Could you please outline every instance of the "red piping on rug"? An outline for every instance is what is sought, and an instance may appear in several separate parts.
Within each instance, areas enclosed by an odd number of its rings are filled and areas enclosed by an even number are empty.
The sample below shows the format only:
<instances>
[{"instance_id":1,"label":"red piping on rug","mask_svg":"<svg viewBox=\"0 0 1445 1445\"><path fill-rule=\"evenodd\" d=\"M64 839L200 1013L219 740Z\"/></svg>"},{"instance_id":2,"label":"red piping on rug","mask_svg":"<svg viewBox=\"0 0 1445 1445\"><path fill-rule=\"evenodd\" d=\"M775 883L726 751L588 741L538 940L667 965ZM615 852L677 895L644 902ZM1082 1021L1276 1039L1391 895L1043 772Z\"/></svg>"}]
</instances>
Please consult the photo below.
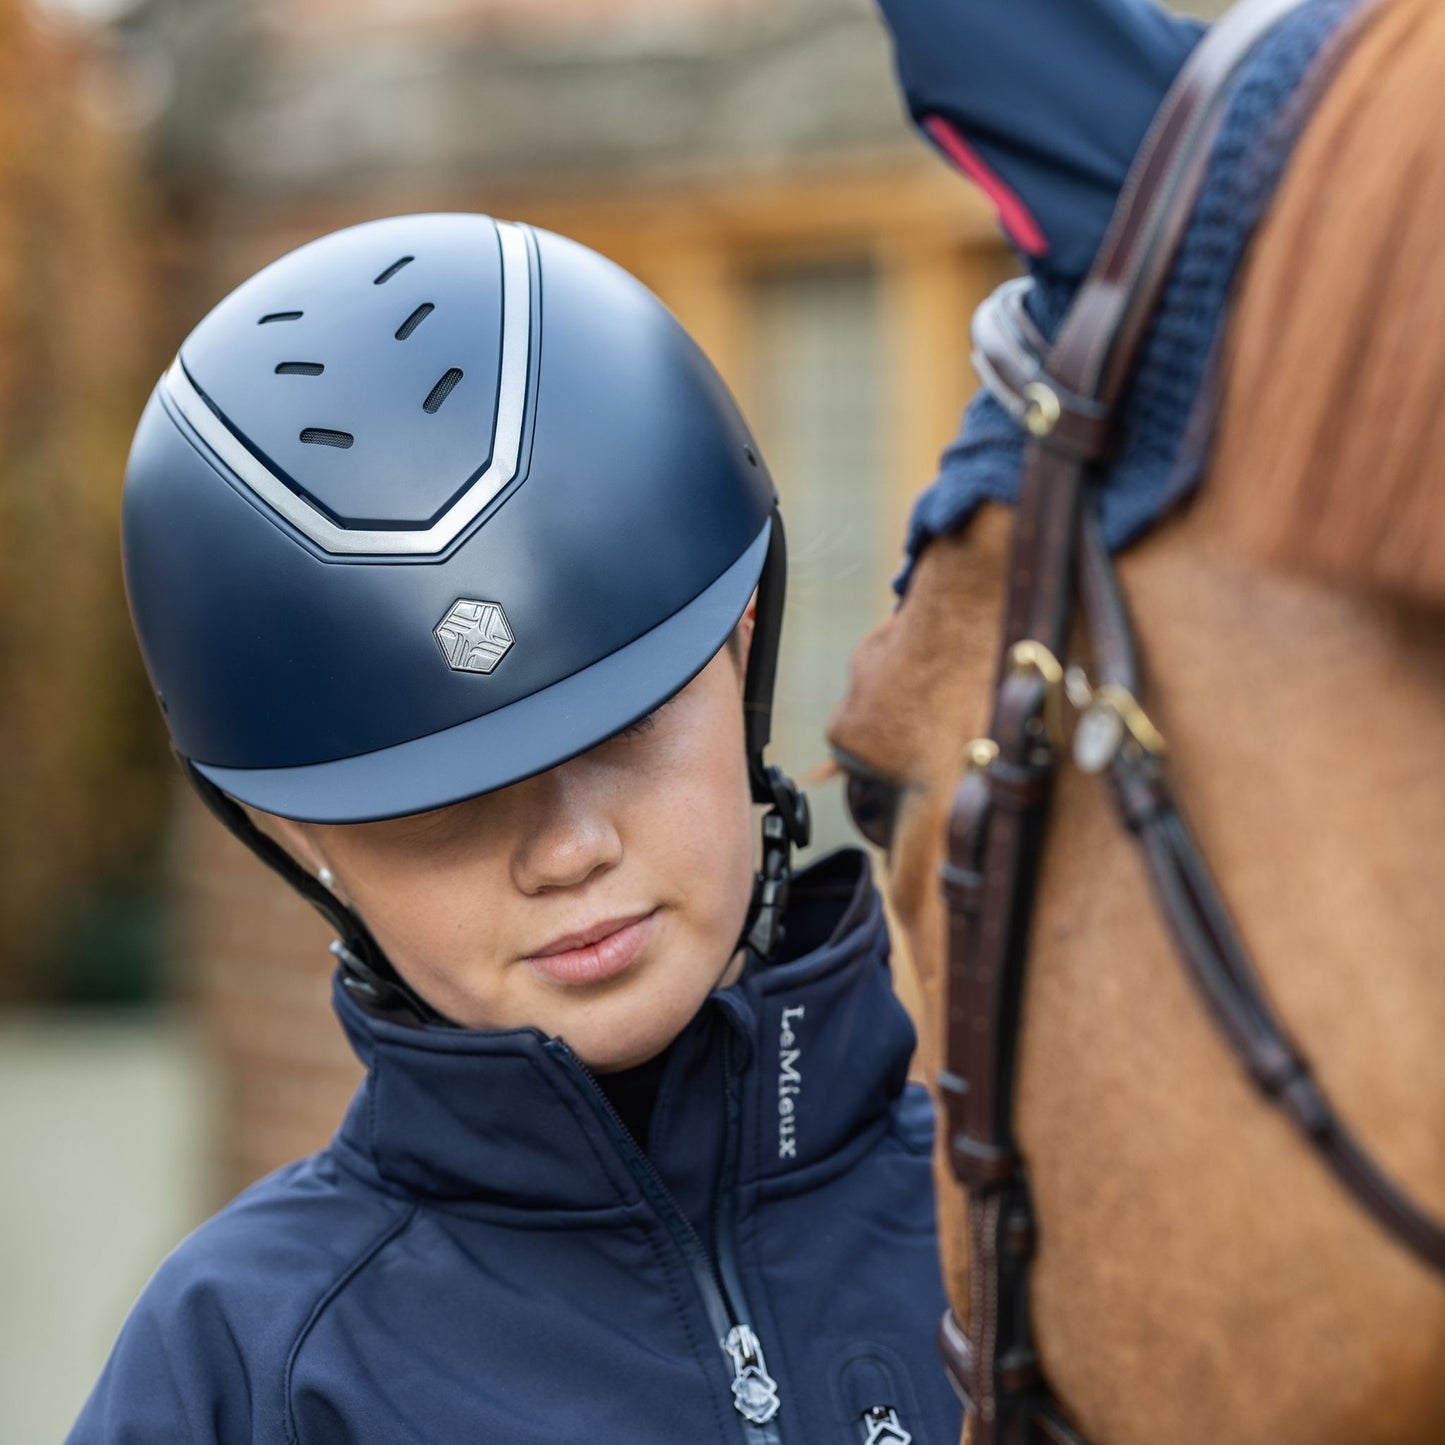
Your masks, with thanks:
<instances>
[{"instance_id":1,"label":"red piping on rug","mask_svg":"<svg viewBox=\"0 0 1445 1445\"><path fill-rule=\"evenodd\" d=\"M1024 202L978 154L947 119L936 114L923 118L922 127L955 166L979 186L996 208L1001 223L1011 239L1028 255L1040 258L1049 252L1048 242Z\"/></svg>"}]
</instances>

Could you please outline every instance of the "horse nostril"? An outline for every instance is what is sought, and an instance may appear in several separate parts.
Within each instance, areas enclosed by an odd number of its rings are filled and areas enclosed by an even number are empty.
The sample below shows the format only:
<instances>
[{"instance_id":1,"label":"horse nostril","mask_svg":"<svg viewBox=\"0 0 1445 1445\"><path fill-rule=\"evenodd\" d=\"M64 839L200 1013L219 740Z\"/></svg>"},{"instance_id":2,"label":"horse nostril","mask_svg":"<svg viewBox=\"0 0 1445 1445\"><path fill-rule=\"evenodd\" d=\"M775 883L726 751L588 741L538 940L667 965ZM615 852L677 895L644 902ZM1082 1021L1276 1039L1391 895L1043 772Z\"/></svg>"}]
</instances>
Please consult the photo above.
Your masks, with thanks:
<instances>
[{"instance_id":1,"label":"horse nostril","mask_svg":"<svg viewBox=\"0 0 1445 1445\"><path fill-rule=\"evenodd\" d=\"M847 780L845 787L845 805L855 826L866 840L886 851L891 845L897 815L903 789L899 784L857 770L844 763Z\"/></svg>"}]
</instances>

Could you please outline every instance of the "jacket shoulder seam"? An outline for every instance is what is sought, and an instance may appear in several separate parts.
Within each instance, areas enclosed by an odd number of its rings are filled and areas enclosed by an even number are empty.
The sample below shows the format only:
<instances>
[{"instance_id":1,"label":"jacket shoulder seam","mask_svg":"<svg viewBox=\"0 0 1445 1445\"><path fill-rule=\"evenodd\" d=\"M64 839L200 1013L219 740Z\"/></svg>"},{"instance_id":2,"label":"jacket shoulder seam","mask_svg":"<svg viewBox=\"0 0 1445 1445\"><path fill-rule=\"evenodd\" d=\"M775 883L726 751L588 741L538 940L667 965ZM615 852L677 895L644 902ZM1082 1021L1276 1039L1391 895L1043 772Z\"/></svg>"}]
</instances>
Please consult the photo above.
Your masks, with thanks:
<instances>
[{"instance_id":1,"label":"jacket shoulder seam","mask_svg":"<svg viewBox=\"0 0 1445 1445\"><path fill-rule=\"evenodd\" d=\"M325 1311L346 1287L375 1256L409 1226L417 1213L417 1205L412 1205L399 1217L390 1221L380 1234L353 1259L322 1293L300 1329L288 1353L283 1384L283 1405L287 1445L300 1445L292 1404L292 1376L300 1350Z\"/></svg>"}]
</instances>

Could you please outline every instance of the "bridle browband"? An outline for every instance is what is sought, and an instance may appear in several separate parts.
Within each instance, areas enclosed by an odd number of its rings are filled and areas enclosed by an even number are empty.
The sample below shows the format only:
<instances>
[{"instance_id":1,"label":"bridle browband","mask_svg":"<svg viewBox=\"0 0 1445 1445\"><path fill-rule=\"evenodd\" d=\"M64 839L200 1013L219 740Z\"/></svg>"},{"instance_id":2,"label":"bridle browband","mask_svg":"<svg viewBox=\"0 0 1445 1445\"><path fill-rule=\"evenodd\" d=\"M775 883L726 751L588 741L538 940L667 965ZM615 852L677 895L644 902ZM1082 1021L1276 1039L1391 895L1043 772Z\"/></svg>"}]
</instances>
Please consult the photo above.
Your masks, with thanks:
<instances>
[{"instance_id":1,"label":"bridle browband","mask_svg":"<svg viewBox=\"0 0 1445 1445\"><path fill-rule=\"evenodd\" d=\"M1364 1210L1424 1263L1445 1273L1445 1230L1390 1181L1339 1119L1269 1000L1168 784L1162 739L1141 706L1133 635L1110 555L1099 533L1088 493L1105 460L1117 408L1198 195L1235 74L1255 44L1301 0L1242 0L1203 38L1185 65L1145 137L1103 245L1051 347L1037 331L1023 306L1028 281L1011 282L984 305L974 323L975 359L984 381L1029 433L1014 528L991 735L971 743L952 805L942 879L949 920L946 1069L941 1076L951 1169L968 1191L970 1298L967 1325L946 1314L938 1338L949 1374L969 1408L971 1445L1083 1445L1043 1380L1030 1328L1028 1286L1035 1231L1026 1174L1014 1132L1015 1072L1029 933L1055 767L1065 746L1064 704L1080 711L1073 749L1082 768L1107 773L1123 821L1140 845L1157 900L1179 953L1206 1006L1263 1096L1278 1107ZM1077 595L1092 648L1093 675L1064 666ZM1306 84L1322 90L1329 67L1317 65Z\"/></svg>"}]
</instances>

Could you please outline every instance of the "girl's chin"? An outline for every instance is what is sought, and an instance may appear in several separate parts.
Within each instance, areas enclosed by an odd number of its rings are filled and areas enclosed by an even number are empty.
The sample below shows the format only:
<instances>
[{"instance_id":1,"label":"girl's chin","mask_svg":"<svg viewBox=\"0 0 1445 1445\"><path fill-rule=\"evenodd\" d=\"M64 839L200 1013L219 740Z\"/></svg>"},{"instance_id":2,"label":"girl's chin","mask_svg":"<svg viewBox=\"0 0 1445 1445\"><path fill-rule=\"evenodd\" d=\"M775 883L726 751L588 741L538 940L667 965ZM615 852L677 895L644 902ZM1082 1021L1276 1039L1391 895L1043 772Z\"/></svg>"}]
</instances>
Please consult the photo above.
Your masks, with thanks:
<instances>
[{"instance_id":1,"label":"girl's chin","mask_svg":"<svg viewBox=\"0 0 1445 1445\"><path fill-rule=\"evenodd\" d=\"M666 1050L693 1019L706 996L706 990L694 999L660 1001L653 992L641 1001L616 999L617 1008L597 1007L588 1010L584 1016L558 1020L554 1030L593 1073L616 1073L644 1064ZM639 1023L639 1009L645 1010L646 1023Z\"/></svg>"},{"instance_id":2,"label":"girl's chin","mask_svg":"<svg viewBox=\"0 0 1445 1445\"><path fill-rule=\"evenodd\" d=\"M636 1055L630 1055L590 1059L578 1052L584 1064L592 1074L600 1076L609 1076L642 1066L665 1050L666 1043L657 1048L642 1051Z\"/></svg>"},{"instance_id":3,"label":"girl's chin","mask_svg":"<svg viewBox=\"0 0 1445 1445\"><path fill-rule=\"evenodd\" d=\"M642 1065L664 1051L692 1021L712 991L737 981L746 957L740 949L721 974L696 980L695 991L660 998L655 979L627 974L615 980L615 996L594 1001L572 1017L559 1019L551 1031L561 1036L593 1073L614 1073ZM635 979L638 989L627 988Z\"/></svg>"},{"instance_id":4,"label":"girl's chin","mask_svg":"<svg viewBox=\"0 0 1445 1445\"><path fill-rule=\"evenodd\" d=\"M619 1038L615 1033L598 1038L591 1029L581 1029L570 1035L565 1029L559 1033L589 1070L598 1074L616 1073L642 1065L664 1052L690 1020L690 1015L669 1031L651 1030L647 1033Z\"/></svg>"},{"instance_id":5,"label":"girl's chin","mask_svg":"<svg viewBox=\"0 0 1445 1445\"><path fill-rule=\"evenodd\" d=\"M522 990L514 990L490 1008L467 993L431 988L420 978L414 984L433 1005L466 1029L482 1031L533 1026L546 1036L561 1038L593 1073L614 1073L638 1066L661 1054L690 1023L713 990L733 982L741 970L742 952L732 958L720 977L708 976L692 980L669 980L672 988L661 989L654 952L650 949L632 965L593 988L559 988L553 980L532 976ZM532 970L524 963L519 970L524 978Z\"/></svg>"}]
</instances>

